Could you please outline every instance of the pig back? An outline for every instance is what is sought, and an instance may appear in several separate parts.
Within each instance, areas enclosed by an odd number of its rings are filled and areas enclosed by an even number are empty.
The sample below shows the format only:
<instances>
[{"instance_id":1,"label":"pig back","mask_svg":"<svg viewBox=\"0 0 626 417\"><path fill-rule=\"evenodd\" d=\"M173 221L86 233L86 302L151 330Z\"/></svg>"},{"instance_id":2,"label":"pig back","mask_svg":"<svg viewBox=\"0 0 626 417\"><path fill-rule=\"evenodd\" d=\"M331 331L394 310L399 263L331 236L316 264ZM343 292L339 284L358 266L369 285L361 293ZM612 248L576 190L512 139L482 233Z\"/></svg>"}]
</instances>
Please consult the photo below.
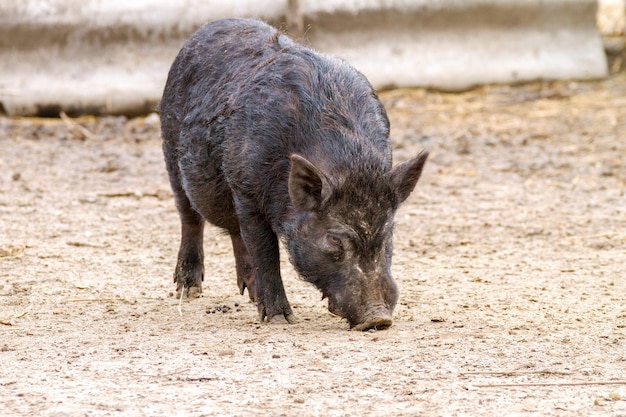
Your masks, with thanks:
<instances>
[{"instance_id":1,"label":"pig back","mask_svg":"<svg viewBox=\"0 0 626 417\"><path fill-rule=\"evenodd\" d=\"M295 153L307 158L332 178L347 172L387 172L391 167L391 151L389 141L389 124L386 113L375 92L365 77L341 59L318 53L296 43L270 26L258 21L246 19L230 19L210 23L196 32L179 53L170 71L161 108L169 114L161 119L174 131L170 136L178 149L203 148L212 158L210 162L229 185L236 198L253 203L277 224L290 208L287 187L290 155Z\"/></svg>"}]
</instances>

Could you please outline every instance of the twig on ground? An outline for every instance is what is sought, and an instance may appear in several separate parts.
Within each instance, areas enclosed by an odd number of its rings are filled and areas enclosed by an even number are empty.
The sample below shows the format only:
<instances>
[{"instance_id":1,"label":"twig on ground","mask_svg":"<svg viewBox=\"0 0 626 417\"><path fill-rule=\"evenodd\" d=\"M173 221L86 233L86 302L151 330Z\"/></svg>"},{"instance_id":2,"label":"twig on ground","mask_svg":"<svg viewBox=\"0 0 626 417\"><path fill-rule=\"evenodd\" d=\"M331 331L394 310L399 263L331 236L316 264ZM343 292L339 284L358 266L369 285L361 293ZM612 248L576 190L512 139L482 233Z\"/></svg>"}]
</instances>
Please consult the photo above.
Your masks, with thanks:
<instances>
[{"instance_id":1,"label":"twig on ground","mask_svg":"<svg viewBox=\"0 0 626 417\"><path fill-rule=\"evenodd\" d=\"M140 198L143 194L139 192L133 191L123 191L121 192L120 192L98 193L97 195L101 197L113 198L122 197L133 197Z\"/></svg>"},{"instance_id":2,"label":"twig on ground","mask_svg":"<svg viewBox=\"0 0 626 417\"><path fill-rule=\"evenodd\" d=\"M539 387L562 386L580 386L603 385L626 385L626 380L616 380L614 381L603 381L559 382L540 382L518 383L506 383L484 384L474 384L473 387L484 388L516 387Z\"/></svg>"},{"instance_id":3,"label":"twig on ground","mask_svg":"<svg viewBox=\"0 0 626 417\"><path fill-rule=\"evenodd\" d=\"M63 121L70 132L76 136L79 140L92 139L94 136L94 134L84 127L76 123L70 118L69 118L65 112L60 112L60 117Z\"/></svg>"},{"instance_id":4,"label":"twig on ground","mask_svg":"<svg viewBox=\"0 0 626 417\"><path fill-rule=\"evenodd\" d=\"M30 309L30 305L25 311L20 314L15 317L17 318L21 318L27 315Z\"/></svg>"},{"instance_id":5,"label":"twig on ground","mask_svg":"<svg viewBox=\"0 0 626 417\"><path fill-rule=\"evenodd\" d=\"M463 375L513 375L511 376L518 375L546 374L561 375L570 375L573 373L570 371L565 371L543 370L538 370L534 371L474 371L462 372Z\"/></svg>"},{"instance_id":6,"label":"twig on ground","mask_svg":"<svg viewBox=\"0 0 626 417\"><path fill-rule=\"evenodd\" d=\"M0 247L0 258L7 257L21 257L23 254L26 247L27 246L21 245L3 245L1 246Z\"/></svg>"},{"instance_id":7,"label":"twig on ground","mask_svg":"<svg viewBox=\"0 0 626 417\"><path fill-rule=\"evenodd\" d=\"M97 196L101 197L110 198L114 198L133 197L137 199L148 197L156 198L161 200L166 198L167 194L164 192L159 191L153 192L128 191L127 191L119 191L121 192L116 192L98 193Z\"/></svg>"},{"instance_id":8,"label":"twig on ground","mask_svg":"<svg viewBox=\"0 0 626 417\"><path fill-rule=\"evenodd\" d=\"M181 290L181 294L179 300L178 307L178 311L181 318L182 316L182 303L184 292L184 287L185 289L184 285Z\"/></svg>"},{"instance_id":9,"label":"twig on ground","mask_svg":"<svg viewBox=\"0 0 626 417\"><path fill-rule=\"evenodd\" d=\"M165 374L159 375L141 374L137 374L140 376L153 378L166 377L167 377L179 374L186 372L190 370L190 368L185 368L178 371L173 372Z\"/></svg>"},{"instance_id":10,"label":"twig on ground","mask_svg":"<svg viewBox=\"0 0 626 417\"><path fill-rule=\"evenodd\" d=\"M84 242L76 241L67 241L66 244L70 246L79 247L103 248L109 247L109 244L96 244Z\"/></svg>"}]
</instances>

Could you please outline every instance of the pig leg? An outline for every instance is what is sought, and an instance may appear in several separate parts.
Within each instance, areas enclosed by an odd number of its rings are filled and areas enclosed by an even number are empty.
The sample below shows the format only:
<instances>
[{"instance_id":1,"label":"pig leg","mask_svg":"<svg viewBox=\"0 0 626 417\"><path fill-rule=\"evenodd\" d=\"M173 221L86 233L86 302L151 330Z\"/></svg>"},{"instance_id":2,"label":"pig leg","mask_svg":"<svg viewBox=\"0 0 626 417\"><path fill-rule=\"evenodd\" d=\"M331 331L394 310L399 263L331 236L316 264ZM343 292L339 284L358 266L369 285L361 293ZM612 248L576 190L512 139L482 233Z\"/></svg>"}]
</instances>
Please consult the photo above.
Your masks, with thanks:
<instances>
[{"instance_id":1,"label":"pig leg","mask_svg":"<svg viewBox=\"0 0 626 417\"><path fill-rule=\"evenodd\" d=\"M178 203L181 220L181 241L174 276L174 281L177 285L177 296L180 297L182 291L182 296L187 297L200 297L202 292L202 283L204 276L203 232L204 226L204 219L190 207L186 210L182 209Z\"/></svg>"},{"instance_id":2,"label":"pig leg","mask_svg":"<svg viewBox=\"0 0 626 417\"><path fill-rule=\"evenodd\" d=\"M171 158L166 158L166 165L168 170L170 182L181 221L181 241L174 276L174 281L177 287L177 296L192 297L199 297L202 292L202 283L204 275L203 233L204 225L204 219L192 206L181 184L179 167ZM168 143L164 143L164 150L171 152Z\"/></svg>"},{"instance_id":3,"label":"pig leg","mask_svg":"<svg viewBox=\"0 0 626 417\"><path fill-rule=\"evenodd\" d=\"M290 323L296 323L296 318L287 299L280 274L279 255L279 243L276 235L269 224L262 215L255 210L248 211L239 204L236 204L241 226L241 234L252 260L252 265L256 265L257 269L256 278L256 297L260 321L276 322L278 317L282 316Z\"/></svg>"},{"instance_id":4,"label":"pig leg","mask_svg":"<svg viewBox=\"0 0 626 417\"><path fill-rule=\"evenodd\" d=\"M230 235L232 242L236 265L237 281L238 286L242 295L247 287L248 293L251 301L257 301L256 280L257 271L253 264L251 255L246 247L241 235L238 233Z\"/></svg>"}]
</instances>

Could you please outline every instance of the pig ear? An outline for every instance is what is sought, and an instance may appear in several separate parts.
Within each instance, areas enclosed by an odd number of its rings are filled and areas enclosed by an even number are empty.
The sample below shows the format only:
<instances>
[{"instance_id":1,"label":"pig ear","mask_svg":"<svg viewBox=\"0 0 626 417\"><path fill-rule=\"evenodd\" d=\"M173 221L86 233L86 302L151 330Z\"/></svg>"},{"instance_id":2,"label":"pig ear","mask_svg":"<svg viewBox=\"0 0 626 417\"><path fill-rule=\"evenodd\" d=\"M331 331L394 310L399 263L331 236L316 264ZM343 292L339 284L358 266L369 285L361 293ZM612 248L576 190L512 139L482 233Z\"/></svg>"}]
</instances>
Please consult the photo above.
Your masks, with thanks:
<instances>
[{"instance_id":1,"label":"pig ear","mask_svg":"<svg viewBox=\"0 0 626 417\"><path fill-rule=\"evenodd\" d=\"M331 193L331 188L325 174L321 172L318 168L306 159L296 154L290 156L291 162L288 184L289 195L293 204L298 210L307 211L311 211L319 209L329 198Z\"/></svg>"},{"instance_id":2,"label":"pig ear","mask_svg":"<svg viewBox=\"0 0 626 417\"><path fill-rule=\"evenodd\" d=\"M422 150L418 156L408 161L402 163L394 167L388 175L393 189L395 190L396 198L396 204L398 205L407 199L410 194L413 190L422 172L423 167L429 154L428 150Z\"/></svg>"}]
</instances>

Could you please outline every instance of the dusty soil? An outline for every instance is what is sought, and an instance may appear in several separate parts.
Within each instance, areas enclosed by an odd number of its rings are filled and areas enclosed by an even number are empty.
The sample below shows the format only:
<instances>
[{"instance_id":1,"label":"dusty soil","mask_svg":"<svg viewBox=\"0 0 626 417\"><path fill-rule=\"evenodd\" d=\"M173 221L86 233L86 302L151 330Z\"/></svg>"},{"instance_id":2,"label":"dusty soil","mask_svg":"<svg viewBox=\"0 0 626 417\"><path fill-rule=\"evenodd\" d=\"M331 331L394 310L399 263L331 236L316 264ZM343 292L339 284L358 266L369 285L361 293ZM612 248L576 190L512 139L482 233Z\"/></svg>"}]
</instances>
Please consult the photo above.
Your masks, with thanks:
<instances>
[{"instance_id":1,"label":"dusty soil","mask_svg":"<svg viewBox=\"0 0 626 417\"><path fill-rule=\"evenodd\" d=\"M287 262L283 262L287 293L301 322L292 326L259 323L254 305L238 294L229 239L208 226L206 234L206 273L204 298L178 303L171 280L179 238L179 225L162 162L157 115L139 119L87 118L72 120L0 119L0 408L5 416L266 415L334 416L362 415L491 415L626 416L626 137L626 76L595 83L543 83L514 87L488 87L457 95L417 90L390 91L382 94L391 118L396 161L402 161L427 146L433 153L417 189L397 215L393 272L402 291L393 327L383 332L352 332L344 321L329 314L317 290L299 281Z\"/></svg>"}]
</instances>

